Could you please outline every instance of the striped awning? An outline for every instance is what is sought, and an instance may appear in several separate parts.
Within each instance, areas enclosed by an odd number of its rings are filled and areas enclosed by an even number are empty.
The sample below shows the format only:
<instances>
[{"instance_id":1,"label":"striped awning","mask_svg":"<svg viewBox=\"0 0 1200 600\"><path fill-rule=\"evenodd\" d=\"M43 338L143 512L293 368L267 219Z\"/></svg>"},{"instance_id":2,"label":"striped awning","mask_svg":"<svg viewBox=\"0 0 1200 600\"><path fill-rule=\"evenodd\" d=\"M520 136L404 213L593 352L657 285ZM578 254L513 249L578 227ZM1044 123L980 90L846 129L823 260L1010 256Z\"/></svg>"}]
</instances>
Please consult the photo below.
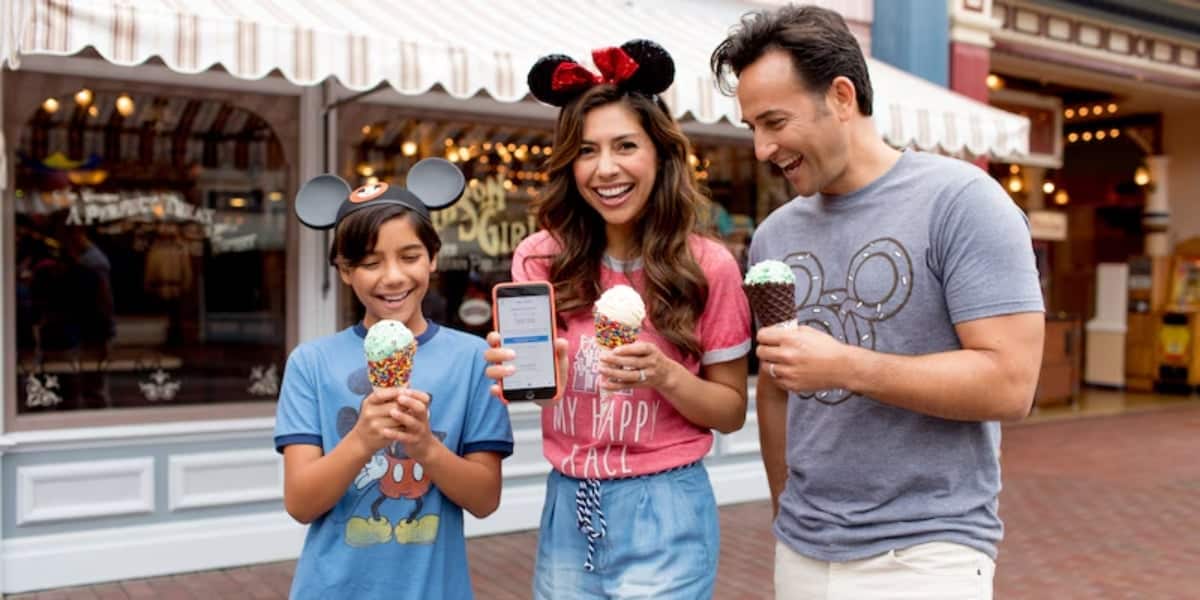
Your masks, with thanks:
<instances>
[{"instance_id":1,"label":"striped awning","mask_svg":"<svg viewBox=\"0 0 1200 600\"><path fill-rule=\"evenodd\" d=\"M137 65L155 56L176 72L197 73L218 65L239 78L256 79L276 72L298 85L311 85L333 77L352 90L368 90L384 80L403 94L422 94L438 86L455 97L469 97L483 91L502 103L526 98L525 73L537 58L548 53L565 53L585 62L591 49L642 37L657 40L674 55L678 78L663 97L678 116L706 123L741 121L736 101L717 92L708 65L710 51L751 4L725 0L0 0L0 59L16 67L22 54L72 55L90 47L113 64ZM876 61L871 61L877 127L888 143L956 154L1010 158L1028 154L1029 120L954 93Z\"/></svg>"}]
</instances>

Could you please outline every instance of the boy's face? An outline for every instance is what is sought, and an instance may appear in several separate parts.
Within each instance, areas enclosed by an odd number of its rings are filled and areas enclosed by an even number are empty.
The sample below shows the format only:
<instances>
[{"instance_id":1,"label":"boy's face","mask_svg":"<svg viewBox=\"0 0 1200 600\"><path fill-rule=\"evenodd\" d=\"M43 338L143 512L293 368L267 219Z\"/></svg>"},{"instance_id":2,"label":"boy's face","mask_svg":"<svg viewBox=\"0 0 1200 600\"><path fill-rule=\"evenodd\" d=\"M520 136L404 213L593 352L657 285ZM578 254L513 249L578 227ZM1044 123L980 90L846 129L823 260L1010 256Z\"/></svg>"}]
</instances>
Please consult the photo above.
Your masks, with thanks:
<instances>
[{"instance_id":1,"label":"boy's face","mask_svg":"<svg viewBox=\"0 0 1200 600\"><path fill-rule=\"evenodd\" d=\"M416 335L423 333L427 325L421 310L421 303L428 289L431 274L436 268L436 258L431 258L408 218L398 217L386 221L379 229L375 246L358 265L338 267L341 279L350 286L365 308L364 325L368 328L381 319L401 320Z\"/></svg>"}]
</instances>

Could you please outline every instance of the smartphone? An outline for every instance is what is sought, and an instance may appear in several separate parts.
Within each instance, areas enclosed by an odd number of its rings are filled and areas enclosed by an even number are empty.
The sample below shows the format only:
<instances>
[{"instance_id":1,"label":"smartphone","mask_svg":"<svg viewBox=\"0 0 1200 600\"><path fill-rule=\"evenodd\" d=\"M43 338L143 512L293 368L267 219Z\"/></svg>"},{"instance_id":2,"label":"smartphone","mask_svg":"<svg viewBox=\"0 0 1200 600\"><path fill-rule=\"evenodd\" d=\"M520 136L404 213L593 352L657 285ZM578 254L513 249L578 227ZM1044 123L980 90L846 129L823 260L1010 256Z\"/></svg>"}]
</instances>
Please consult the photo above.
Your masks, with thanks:
<instances>
[{"instance_id":1,"label":"smartphone","mask_svg":"<svg viewBox=\"0 0 1200 600\"><path fill-rule=\"evenodd\" d=\"M543 400L555 398L558 387L558 369L553 340L557 338L553 288L548 282L498 283L493 289L493 317L495 327L501 338L501 345L514 351L516 355L511 363L515 368L515 372L501 381L503 397L509 401Z\"/></svg>"}]
</instances>

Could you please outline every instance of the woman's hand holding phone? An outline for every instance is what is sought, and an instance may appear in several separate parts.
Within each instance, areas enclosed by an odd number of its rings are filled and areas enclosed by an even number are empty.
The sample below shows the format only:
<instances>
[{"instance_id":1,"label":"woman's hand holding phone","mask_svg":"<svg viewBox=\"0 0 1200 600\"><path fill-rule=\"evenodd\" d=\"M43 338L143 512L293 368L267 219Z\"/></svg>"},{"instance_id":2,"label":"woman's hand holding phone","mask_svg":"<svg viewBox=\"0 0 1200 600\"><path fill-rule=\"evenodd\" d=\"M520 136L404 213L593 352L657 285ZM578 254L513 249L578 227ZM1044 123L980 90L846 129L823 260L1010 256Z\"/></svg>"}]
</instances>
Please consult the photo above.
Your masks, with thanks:
<instances>
[{"instance_id":1,"label":"woman's hand holding phone","mask_svg":"<svg viewBox=\"0 0 1200 600\"><path fill-rule=\"evenodd\" d=\"M503 362L506 368L501 371L490 371L489 375L496 379L499 390L497 395L505 401L553 401L561 392L564 374L561 368L565 363L565 356L557 347L558 341L553 286L545 281L498 283L493 289L493 320L495 328L495 338L489 337L489 345L502 352L494 352L488 360L494 363Z\"/></svg>"},{"instance_id":2,"label":"woman's hand holding phone","mask_svg":"<svg viewBox=\"0 0 1200 600\"><path fill-rule=\"evenodd\" d=\"M515 367L505 363L511 362L515 357L514 351L501 347L501 338L498 332L492 331L485 337L490 348L484 352L484 359L490 363L486 370L486 375L498 382L491 386L490 391L493 395L507 403L502 391L500 381L515 372ZM567 376L567 357L569 345L567 340L563 338L555 338L554 345L557 358L558 382L558 389L553 398L547 401L534 401L542 406L553 405L561 396L564 382Z\"/></svg>"}]
</instances>

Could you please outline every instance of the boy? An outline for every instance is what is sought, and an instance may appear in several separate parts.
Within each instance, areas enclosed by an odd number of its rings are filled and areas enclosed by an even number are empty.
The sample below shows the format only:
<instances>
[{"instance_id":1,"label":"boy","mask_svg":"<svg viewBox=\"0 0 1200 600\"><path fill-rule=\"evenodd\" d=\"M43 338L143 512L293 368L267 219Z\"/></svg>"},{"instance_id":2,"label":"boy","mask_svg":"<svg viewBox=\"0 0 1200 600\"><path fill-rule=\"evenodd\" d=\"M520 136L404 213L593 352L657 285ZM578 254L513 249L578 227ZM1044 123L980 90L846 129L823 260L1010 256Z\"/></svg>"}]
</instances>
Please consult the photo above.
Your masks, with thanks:
<instances>
[{"instance_id":1,"label":"boy","mask_svg":"<svg viewBox=\"0 0 1200 600\"><path fill-rule=\"evenodd\" d=\"M424 170L420 164L409 174L410 191L377 183L345 194L321 185L307 185L297 200L297 213L305 224L321 228L335 226L330 261L366 308L363 321L334 335L299 345L289 357L280 394L275 441L285 460L285 507L295 519L310 526L293 580L290 598L473 598L466 559L462 508L481 518L495 511L500 499L501 460L512 453L512 433L506 407L490 398L483 356L484 340L428 321L420 311L441 243L426 211L454 201L461 192L461 174L451 165L438 163ZM408 388L371 390L362 343L368 329L383 319L401 321L415 334L418 347ZM441 170L429 188L418 184L431 170ZM331 224L329 202L342 204ZM446 184L447 167L457 176L455 185Z\"/></svg>"}]
</instances>

